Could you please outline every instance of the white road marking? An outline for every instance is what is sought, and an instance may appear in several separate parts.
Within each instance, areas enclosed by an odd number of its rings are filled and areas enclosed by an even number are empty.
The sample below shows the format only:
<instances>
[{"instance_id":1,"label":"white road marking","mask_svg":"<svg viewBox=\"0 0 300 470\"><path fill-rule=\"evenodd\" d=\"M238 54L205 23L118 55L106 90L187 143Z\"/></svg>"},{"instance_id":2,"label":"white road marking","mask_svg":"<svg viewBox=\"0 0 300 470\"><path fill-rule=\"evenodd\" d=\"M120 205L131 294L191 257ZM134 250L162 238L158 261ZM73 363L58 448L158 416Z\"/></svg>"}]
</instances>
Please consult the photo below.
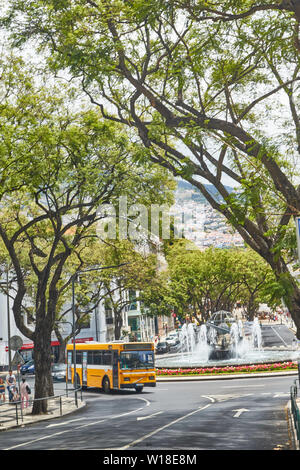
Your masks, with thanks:
<instances>
[{"instance_id":1,"label":"white road marking","mask_svg":"<svg viewBox=\"0 0 300 470\"><path fill-rule=\"evenodd\" d=\"M214 395L212 396L215 400L219 402L236 399L246 397L253 396L253 393L249 393L251 394L237 394L219 395Z\"/></svg>"},{"instance_id":2,"label":"white road marking","mask_svg":"<svg viewBox=\"0 0 300 470\"><path fill-rule=\"evenodd\" d=\"M125 450L143 441L165 429L185 419L186 418L206 409L212 405L208 404L185 415L167 424L140 438L120 448L114 449L115 450ZM107 449L102 449L105 450Z\"/></svg>"},{"instance_id":3,"label":"white road marking","mask_svg":"<svg viewBox=\"0 0 300 470\"><path fill-rule=\"evenodd\" d=\"M215 400L214 398L210 396L206 396L202 395L202 398L206 398L210 400L211 400L214 404Z\"/></svg>"},{"instance_id":4,"label":"white road marking","mask_svg":"<svg viewBox=\"0 0 300 470\"><path fill-rule=\"evenodd\" d=\"M237 418L244 412L248 412L250 410L246 409L240 409L236 410L232 410L238 412L232 417Z\"/></svg>"},{"instance_id":5,"label":"white road marking","mask_svg":"<svg viewBox=\"0 0 300 470\"><path fill-rule=\"evenodd\" d=\"M87 418L77 418L79 419L75 419L67 421L60 423L51 424L45 427L47 428L59 426L62 426L73 422L80 421L85 419Z\"/></svg>"},{"instance_id":6,"label":"white road marking","mask_svg":"<svg viewBox=\"0 0 300 470\"><path fill-rule=\"evenodd\" d=\"M52 434L35 439L18 444L5 449L3 450L9 450L21 447L30 444L41 441L42 440L49 439L65 433L72 432L75 430L73 429L70 429ZM144 407L143 407L138 408L138 409L118 415L112 416L90 423L76 427L75 429L79 429L97 424L107 421L111 419L115 419L124 416L132 414L144 409ZM149 406L150 402L146 399L141 397L135 397L135 399L138 399L146 402L145 406Z\"/></svg>"},{"instance_id":7,"label":"white road marking","mask_svg":"<svg viewBox=\"0 0 300 470\"><path fill-rule=\"evenodd\" d=\"M153 417L158 415L159 414L163 413L163 411L158 411L160 412L157 412L153 414L147 416L139 417L138 416L137 421L145 420Z\"/></svg>"},{"instance_id":8,"label":"white road marking","mask_svg":"<svg viewBox=\"0 0 300 470\"><path fill-rule=\"evenodd\" d=\"M5 450L9 450L24 446L29 444L34 443L39 441L44 440L50 437L53 437L64 434L65 433L70 432L69 430L65 430L65 431L58 432L49 436L44 436L40 438L29 441L27 441L23 443L17 445L4 449Z\"/></svg>"},{"instance_id":9,"label":"white road marking","mask_svg":"<svg viewBox=\"0 0 300 470\"><path fill-rule=\"evenodd\" d=\"M231 384L233 385L223 386L220 388L248 388L252 387L254 388L261 387L265 387L265 385L247 385L249 384L241 385L237 385Z\"/></svg>"},{"instance_id":10,"label":"white road marking","mask_svg":"<svg viewBox=\"0 0 300 470\"><path fill-rule=\"evenodd\" d=\"M288 345L284 340L279 334L273 326L271 326L271 328L274 332L274 333L278 334L277 335L280 339L285 345L285 346L289 346Z\"/></svg>"}]
</instances>

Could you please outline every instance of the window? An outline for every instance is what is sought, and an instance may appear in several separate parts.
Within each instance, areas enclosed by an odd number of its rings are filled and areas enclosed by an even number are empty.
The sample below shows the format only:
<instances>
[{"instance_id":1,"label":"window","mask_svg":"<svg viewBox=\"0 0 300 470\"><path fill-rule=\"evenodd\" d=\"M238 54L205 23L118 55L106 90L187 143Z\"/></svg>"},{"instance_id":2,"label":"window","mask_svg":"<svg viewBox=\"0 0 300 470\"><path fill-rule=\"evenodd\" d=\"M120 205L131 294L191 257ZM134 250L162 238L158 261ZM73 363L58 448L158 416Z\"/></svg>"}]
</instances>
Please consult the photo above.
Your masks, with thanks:
<instances>
[{"instance_id":1,"label":"window","mask_svg":"<svg viewBox=\"0 0 300 470\"><path fill-rule=\"evenodd\" d=\"M107 317L112 317L112 310L111 301L109 299L105 299L104 307L105 311L106 318Z\"/></svg>"},{"instance_id":2,"label":"window","mask_svg":"<svg viewBox=\"0 0 300 470\"><path fill-rule=\"evenodd\" d=\"M111 352L107 351L103 351L103 365L111 365L112 361L112 359Z\"/></svg>"},{"instance_id":3,"label":"window","mask_svg":"<svg viewBox=\"0 0 300 470\"><path fill-rule=\"evenodd\" d=\"M152 351L128 351L124 352L121 352L120 365L121 369L145 369L154 367L154 355Z\"/></svg>"},{"instance_id":4,"label":"window","mask_svg":"<svg viewBox=\"0 0 300 470\"><path fill-rule=\"evenodd\" d=\"M93 364L93 351L88 351L87 365L88 364Z\"/></svg>"},{"instance_id":5,"label":"window","mask_svg":"<svg viewBox=\"0 0 300 470\"><path fill-rule=\"evenodd\" d=\"M80 351L76 351L76 362L77 364L81 364L82 362L82 352Z\"/></svg>"},{"instance_id":6,"label":"window","mask_svg":"<svg viewBox=\"0 0 300 470\"><path fill-rule=\"evenodd\" d=\"M93 364L97 365L101 365L102 363L102 358L103 360L102 355L103 357L102 351L94 351L93 358Z\"/></svg>"},{"instance_id":7,"label":"window","mask_svg":"<svg viewBox=\"0 0 300 470\"><path fill-rule=\"evenodd\" d=\"M129 290L129 299L130 303L129 310L136 310L137 308L136 291L134 290Z\"/></svg>"}]
</instances>

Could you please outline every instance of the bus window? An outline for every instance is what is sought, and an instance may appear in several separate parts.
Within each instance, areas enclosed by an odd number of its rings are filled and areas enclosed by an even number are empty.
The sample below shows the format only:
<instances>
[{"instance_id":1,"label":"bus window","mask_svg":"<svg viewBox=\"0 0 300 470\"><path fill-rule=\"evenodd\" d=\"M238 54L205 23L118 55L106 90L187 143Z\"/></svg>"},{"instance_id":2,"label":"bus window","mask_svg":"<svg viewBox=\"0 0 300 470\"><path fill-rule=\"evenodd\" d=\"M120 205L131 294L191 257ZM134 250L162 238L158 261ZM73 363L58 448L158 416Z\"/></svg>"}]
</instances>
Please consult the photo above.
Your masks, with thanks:
<instances>
[{"instance_id":1,"label":"bus window","mask_svg":"<svg viewBox=\"0 0 300 470\"><path fill-rule=\"evenodd\" d=\"M122 351L120 358L120 365L121 369L138 369L145 368L145 369L154 367L154 355L152 351Z\"/></svg>"},{"instance_id":2,"label":"bus window","mask_svg":"<svg viewBox=\"0 0 300 470\"><path fill-rule=\"evenodd\" d=\"M77 364L81 364L82 362L82 352L80 351L76 351L76 362Z\"/></svg>"},{"instance_id":3,"label":"bus window","mask_svg":"<svg viewBox=\"0 0 300 470\"><path fill-rule=\"evenodd\" d=\"M112 355L110 351L103 351L103 365L111 365L112 363Z\"/></svg>"},{"instance_id":4,"label":"bus window","mask_svg":"<svg viewBox=\"0 0 300 470\"><path fill-rule=\"evenodd\" d=\"M87 362L88 364L92 364L94 363L93 360L93 351L88 351L88 357Z\"/></svg>"},{"instance_id":5,"label":"bus window","mask_svg":"<svg viewBox=\"0 0 300 470\"><path fill-rule=\"evenodd\" d=\"M102 365L103 362L102 359L103 354L102 351L94 351L93 354L93 360L95 365Z\"/></svg>"}]
</instances>

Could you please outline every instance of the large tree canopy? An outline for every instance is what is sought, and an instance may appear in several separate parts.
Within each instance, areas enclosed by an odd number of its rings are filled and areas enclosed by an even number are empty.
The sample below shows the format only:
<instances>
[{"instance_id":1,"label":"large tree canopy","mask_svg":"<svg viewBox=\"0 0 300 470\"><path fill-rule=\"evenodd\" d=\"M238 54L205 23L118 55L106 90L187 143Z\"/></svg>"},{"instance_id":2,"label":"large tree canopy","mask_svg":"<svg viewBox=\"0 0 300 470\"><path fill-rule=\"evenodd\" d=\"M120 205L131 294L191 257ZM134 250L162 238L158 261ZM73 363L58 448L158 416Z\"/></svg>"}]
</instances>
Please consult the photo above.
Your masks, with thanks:
<instances>
[{"instance_id":1,"label":"large tree canopy","mask_svg":"<svg viewBox=\"0 0 300 470\"><path fill-rule=\"evenodd\" d=\"M0 139L1 180L0 205L1 270L7 270L7 264L14 276L16 289L12 307L17 328L27 337L34 341L35 353L36 385L35 390L36 398L46 397L52 391L51 364L51 334L56 324L59 308L74 275L93 261L102 264L100 251L97 258L85 253L95 244L96 224L104 216L98 209L101 204L118 204L119 196L127 195L129 203L164 201L168 192L169 176L159 171L153 164L146 166L139 163L144 150L140 145L133 144L117 123L105 122L98 111L86 108L72 88L44 86L40 76L36 81L34 71L29 69L21 59L10 58L1 62L0 105L1 134ZM46 401L35 401L33 410L36 414L46 409ZM24 310L31 300L31 326L25 321Z\"/></svg>"},{"instance_id":2,"label":"large tree canopy","mask_svg":"<svg viewBox=\"0 0 300 470\"><path fill-rule=\"evenodd\" d=\"M137 0L127 1L87 0L63 1L49 0L31 1L16 0L10 2L4 24L10 28L14 43L18 45L32 37L38 38L48 55L48 63L54 71L66 69L99 108L105 118L122 123L139 137L148 151L147 157L198 187L214 208L223 213L248 244L270 264L284 292L284 296L297 326L300 339L300 292L297 283L289 271L285 254L286 242L293 219L300 211L300 188L298 184L298 169L300 146L299 88L299 1L193 1ZM204 181L214 185L223 199L222 203L206 191ZM239 190L229 194L225 181L236 186Z\"/></svg>"}]
</instances>

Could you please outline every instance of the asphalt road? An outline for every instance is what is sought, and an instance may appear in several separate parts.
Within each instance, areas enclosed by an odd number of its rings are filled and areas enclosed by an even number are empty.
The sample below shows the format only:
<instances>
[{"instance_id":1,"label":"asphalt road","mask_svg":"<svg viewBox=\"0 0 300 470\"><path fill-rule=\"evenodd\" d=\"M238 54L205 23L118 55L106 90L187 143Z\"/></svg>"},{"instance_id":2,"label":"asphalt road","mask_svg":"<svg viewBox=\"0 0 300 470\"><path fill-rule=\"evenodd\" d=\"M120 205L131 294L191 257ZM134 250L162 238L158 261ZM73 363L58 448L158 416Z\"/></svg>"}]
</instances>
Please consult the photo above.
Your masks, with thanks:
<instances>
[{"instance_id":1,"label":"asphalt road","mask_svg":"<svg viewBox=\"0 0 300 470\"><path fill-rule=\"evenodd\" d=\"M268 324L262 325L262 338L264 347L281 347L279 346L288 347L293 346L293 342L295 341L295 336L293 332L284 325L276 324L272 325L272 323Z\"/></svg>"},{"instance_id":2,"label":"asphalt road","mask_svg":"<svg viewBox=\"0 0 300 470\"><path fill-rule=\"evenodd\" d=\"M144 388L144 392L138 395L133 391L113 392L109 395L90 389L82 394L87 404L85 408L68 416L0 433L0 450L99 450L104 459L116 452L142 451L151 453L162 450L188 452L193 460L193 451L210 450L290 450L289 434L285 408L289 399L290 387L298 375L286 377L266 377L239 379L228 379L192 382L184 381L172 383L158 383L155 389ZM264 346L292 345L294 336L284 325L267 325L262 328ZM65 384L55 384L56 392L64 392ZM35 377L28 377L29 383L33 386ZM192 460L184 463L196 463Z\"/></svg>"},{"instance_id":3,"label":"asphalt road","mask_svg":"<svg viewBox=\"0 0 300 470\"><path fill-rule=\"evenodd\" d=\"M8 431L1 434L0 448L9 450L101 450L104 456L111 451L160 450L258 450L289 449L289 436L286 418L285 407L289 398L289 389L294 377L258 378L193 382L159 383L155 389L146 390L140 395L130 391L114 392L108 396L93 389L83 394L87 404L85 408L69 416ZM63 389L63 384L57 384L56 389Z\"/></svg>"}]
</instances>

